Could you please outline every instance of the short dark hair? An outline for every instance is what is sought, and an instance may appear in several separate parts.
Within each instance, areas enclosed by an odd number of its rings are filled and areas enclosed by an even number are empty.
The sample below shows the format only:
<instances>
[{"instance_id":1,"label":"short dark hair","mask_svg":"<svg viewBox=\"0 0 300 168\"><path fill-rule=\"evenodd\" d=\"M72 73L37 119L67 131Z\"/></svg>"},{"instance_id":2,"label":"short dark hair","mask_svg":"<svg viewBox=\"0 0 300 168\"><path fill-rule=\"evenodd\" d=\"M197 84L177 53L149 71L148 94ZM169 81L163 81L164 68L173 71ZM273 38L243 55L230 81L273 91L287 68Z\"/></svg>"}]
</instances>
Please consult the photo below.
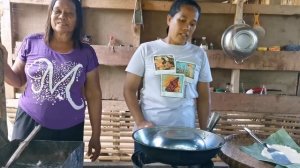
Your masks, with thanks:
<instances>
[{"instance_id":1,"label":"short dark hair","mask_svg":"<svg viewBox=\"0 0 300 168\"><path fill-rule=\"evenodd\" d=\"M184 5L188 5L192 6L196 8L199 14L198 18L197 19L198 22L201 14L201 9L197 2L194 0L175 0L171 6L169 11L168 14L173 17L174 16L179 12L181 7Z\"/></svg>"},{"instance_id":2,"label":"short dark hair","mask_svg":"<svg viewBox=\"0 0 300 168\"><path fill-rule=\"evenodd\" d=\"M184 5L188 5L192 6L196 8L199 14L198 19L197 17L197 22L199 21L201 13L201 8L197 3L195 0L175 0L172 4L168 13L171 17L173 17L179 12L181 7ZM167 35L169 31L169 25L166 30Z\"/></svg>"},{"instance_id":3,"label":"short dark hair","mask_svg":"<svg viewBox=\"0 0 300 168\"><path fill-rule=\"evenodd\" d=\"M80 0L69 0L72 1L75 6L76 18L76 23L75 28L73 32L72 39L74 43L74 48L81 48L82 43L81 45L82 26L83 24L82 9L81 5ZM44 39L46 44L49 45L51 40L53 36L53 33L54 31L51 25L51 16L55 3L59 0L52 0L48 8L47 22L46 23L45 35Z\"/></svg>"}]
</instances>

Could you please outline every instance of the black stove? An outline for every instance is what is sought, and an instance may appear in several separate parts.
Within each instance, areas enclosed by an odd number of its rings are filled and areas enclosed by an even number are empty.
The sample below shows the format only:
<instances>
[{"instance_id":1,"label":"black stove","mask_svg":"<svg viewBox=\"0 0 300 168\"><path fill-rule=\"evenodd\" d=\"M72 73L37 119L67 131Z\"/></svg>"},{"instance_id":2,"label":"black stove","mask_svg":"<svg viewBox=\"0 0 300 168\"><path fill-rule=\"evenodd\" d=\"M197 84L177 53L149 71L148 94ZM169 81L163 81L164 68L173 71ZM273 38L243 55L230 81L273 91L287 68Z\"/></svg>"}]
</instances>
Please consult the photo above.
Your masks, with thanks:
<instances>
[{"instance_id":1,"label":"black stove","mask_svg":"<svg viewBox=\"0 0 300 168\"><path fill-rule=\"evenodd\" d=\"M141 152L136 152L132 155L131 159L136 168L142 168L145 164L156 163L157 161L152 160L148 158ZM208 161L208 162L198 165L186 165L186 167L191 168L217 168L214 165L213 161L211 160ZM170 165L171 167L176 168L180 165Z\"/></svg>"}]
</instances>

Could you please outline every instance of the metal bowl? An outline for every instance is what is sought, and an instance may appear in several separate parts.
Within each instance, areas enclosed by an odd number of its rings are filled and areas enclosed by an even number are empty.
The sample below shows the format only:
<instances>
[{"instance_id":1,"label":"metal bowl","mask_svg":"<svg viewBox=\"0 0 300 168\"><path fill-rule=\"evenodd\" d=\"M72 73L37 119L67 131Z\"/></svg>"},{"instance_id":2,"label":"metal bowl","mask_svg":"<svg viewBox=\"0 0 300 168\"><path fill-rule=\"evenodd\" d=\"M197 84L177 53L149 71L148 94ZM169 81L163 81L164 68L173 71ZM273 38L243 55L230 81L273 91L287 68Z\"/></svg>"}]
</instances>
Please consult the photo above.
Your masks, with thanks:
<instances>
[{"instance_id":1,"label":"metal bowl","mask_svg":"<svg viewBox=\"0 0 300 168\"><path fill-rule=\"evenodd\" d=\"M224 32L222 36L221 41L222 48L226 55L233 57L236 62L239 63L246 59L256 50L258 43L258 38L256 33L255 32L249 25L245 24L234 24L227 28Z\"/></svg>"},{"instance_id":2,"label":"metal bowl","mask_svg":"<svg viewBox=\"0 0 300 168\"><path fill-rule=\"evenodd\" d=\"M133 133L133 138L136 143L140 144L143 152L155 160L166 164L177 165L193 165L198 164L205 163L216 155L219 151L225 142L224 138L216 134L206 131L196 129L192 128L180 127L153 127L151 128L145 128L138 130Z\"/></svg>"}]
</instances>

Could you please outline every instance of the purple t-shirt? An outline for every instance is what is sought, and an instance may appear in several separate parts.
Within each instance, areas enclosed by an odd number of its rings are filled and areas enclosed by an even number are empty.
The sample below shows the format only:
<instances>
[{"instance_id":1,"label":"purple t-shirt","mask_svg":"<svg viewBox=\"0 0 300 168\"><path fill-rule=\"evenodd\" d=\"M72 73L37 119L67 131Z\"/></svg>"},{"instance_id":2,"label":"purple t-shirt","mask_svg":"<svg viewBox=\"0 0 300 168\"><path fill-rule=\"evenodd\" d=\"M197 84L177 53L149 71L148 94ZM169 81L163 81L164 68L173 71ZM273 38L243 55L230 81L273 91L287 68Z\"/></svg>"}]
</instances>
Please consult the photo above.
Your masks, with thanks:
<instances>
[{"instance_id":1,"label":"purple t-shirt","mask_svg":"<svg viewBox=\"0 0 300 168\"><path fill-rule=\"evenodd\" d=\"M18 58L25 62L25 71L27 82L25 90L19 101L19 106L38 123L45 127L52 129L62 129L71 127L84 121L85 111L86 106L83 92L86 79L87 73L94 69L99 65L96 54L92 47L84 43L82 48L76 48L68 53L59 53L53 50L46 45L43 38L44 36L40 34L36 34L25 38L18 53Z\"/></svg>"}]
</instances>

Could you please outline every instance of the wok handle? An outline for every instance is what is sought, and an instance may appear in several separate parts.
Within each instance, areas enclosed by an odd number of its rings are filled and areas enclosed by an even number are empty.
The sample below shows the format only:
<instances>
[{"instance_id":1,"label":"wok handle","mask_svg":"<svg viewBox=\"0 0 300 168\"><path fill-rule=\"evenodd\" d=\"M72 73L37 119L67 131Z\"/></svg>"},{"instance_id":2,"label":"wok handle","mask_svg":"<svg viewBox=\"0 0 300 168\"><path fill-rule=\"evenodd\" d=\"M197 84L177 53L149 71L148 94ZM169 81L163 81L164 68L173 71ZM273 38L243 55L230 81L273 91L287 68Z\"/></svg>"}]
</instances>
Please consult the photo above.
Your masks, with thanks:
<instances>
[{"instance_id":1,"label":"wok handle","mask_svg":"<svg viewBox=\"0 0 300 168\"><path fill-rule=\"evenodd\" d=\"M260 140L251 130L246 127L244 127L244 130L250 134L255 140L264 146L268 148L267 144Z\"/></svg>"},{"instance_id":2,"label":"wok handle","mask_svg":"<svg viewBox=\"0 0 300 168\"><path fill-rule=\"evenodd\" d=\"M213 112L210 117L207 125L207 129L206 130L210 132L212 132L212 131L216 125L220 118L220 114L216 112Z\"/></svg>"}]
</instances>

